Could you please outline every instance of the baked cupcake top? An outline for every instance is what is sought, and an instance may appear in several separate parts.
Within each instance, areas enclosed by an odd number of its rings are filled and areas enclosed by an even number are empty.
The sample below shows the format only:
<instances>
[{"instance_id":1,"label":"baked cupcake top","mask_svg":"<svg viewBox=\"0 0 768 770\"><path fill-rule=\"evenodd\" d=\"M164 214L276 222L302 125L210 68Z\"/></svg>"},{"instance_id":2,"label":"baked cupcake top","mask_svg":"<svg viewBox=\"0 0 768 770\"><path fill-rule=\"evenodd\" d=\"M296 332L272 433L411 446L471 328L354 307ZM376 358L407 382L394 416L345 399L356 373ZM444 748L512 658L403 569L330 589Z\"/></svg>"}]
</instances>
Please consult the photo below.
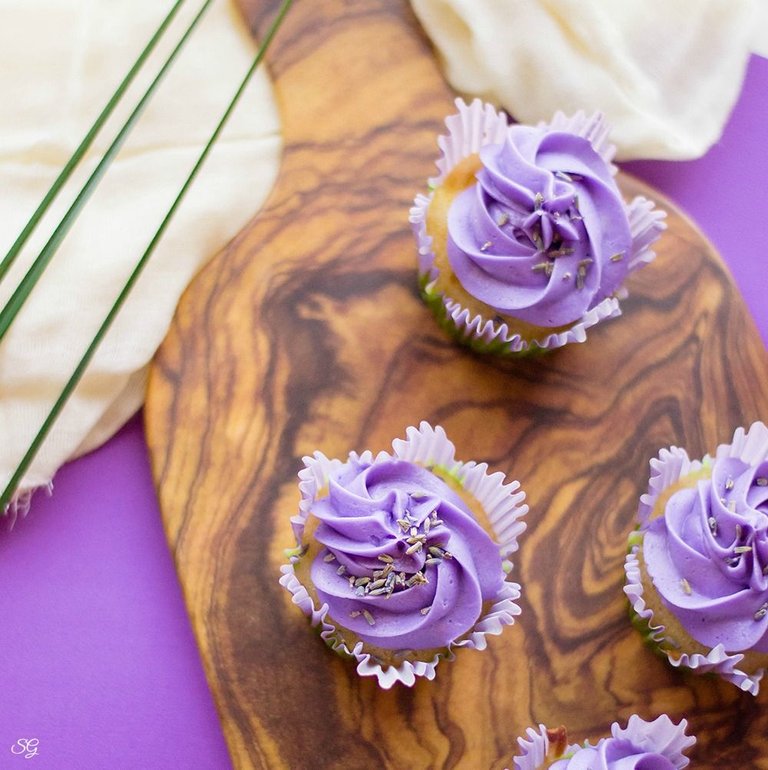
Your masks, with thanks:
<instances>
[{"instance_id":1,"label":"baked cupcake top","mask_svg":"<svg viewBox=\"0 0 768 770\"><path fill-rule=\"evenodd\" d=\"M345 461L327 458L320 451L306 458L300 475L300 513L291 519L297 547L288 552L290 564L282 565L280 583L292 594L293 600L320 630L322 638L336 651L356 658L358 674L375 676L384 689L398 682L411 686L419 676L433 678L440 659L452 659L455 647L486 648L486 636L499 634L519 613L520 586L508 579L513 567L511 559L526 524L519 520L528 511L518 481L506 482L502 473L488 474L486 464L455 460L455 450L442 428L423 423L407 429L406 438L393 440L392 453L351 452Z\"/></svg>"},{"instance_id":2,"label":"baked cupcake top","mask_svg":"<svg viewBox=\"0 0 768 770\"><path fill-rule=\"evenodd\" d=\"M746 430L737 428L731 443L719 446L713 459L691 460L685 450L675 447L660 452L659 457L651 462L652 470L648 493L642 497L639 512L640 530L629 542L638 541L627 559L628 584L625 590L634 607L649 623L657 641L672 640L685 651L691 652L691 645L679 637L682 633L702 647L695 656L681 656L670 650L669 656L682 658L682 665L716 671L754 695L768 659L768 466L768 428L759 421ZM650 606L649 586L642 588L642 569L649 575L653 591L660 597L667 620L656 618Z\"/></svg>"},{"instance_id":3,"label":"baked cupcake top","mask_svg":"<svg viewBox=\"0 0 768 770\"><path fill-rule=\"evenodd\" d=\"M457 99L458 114L447 118L448 135L440 137L439 175L429 181L434 191L428 196L418 196L410 215L419 244L420 268L426 298L442 297L446 313L460 326L474 326L473 335L491 336L486 324L494 325L493 338L503 337L515 351L535 340L539 347L552 347L583 339L583 329L619 312L618 303L627 274L654 258L650 248L663 228L663 213L642 195L625 204L614 177L613 146L607 142L608 128L601 114L556 115L550 123L535 126L509 125L506 116L476 100L470 106ZM522 339L522 346L513 340L514 333Z\"/></svg>"},{"instance_id":4,"label":"baked cupcake top","mask_svg":"<svg viewBox=\"0 0 768 770\"><path fill-rule=\"evenodd\" d=\"M601 739L594 745L589 743L568 745L565 729L549 730L541 725L538 732L531 728L527 730L526 737L517 739L522 753L513 760L515 770L620 770L681 770L689 765L689 759L683 755L695 742L696 738L685 735L686 719L675 725L667 715L662 715L649 723L636 715L632 715L625 728L614 722L611 728L611 737Z\"/></svg>"}]
</instances>

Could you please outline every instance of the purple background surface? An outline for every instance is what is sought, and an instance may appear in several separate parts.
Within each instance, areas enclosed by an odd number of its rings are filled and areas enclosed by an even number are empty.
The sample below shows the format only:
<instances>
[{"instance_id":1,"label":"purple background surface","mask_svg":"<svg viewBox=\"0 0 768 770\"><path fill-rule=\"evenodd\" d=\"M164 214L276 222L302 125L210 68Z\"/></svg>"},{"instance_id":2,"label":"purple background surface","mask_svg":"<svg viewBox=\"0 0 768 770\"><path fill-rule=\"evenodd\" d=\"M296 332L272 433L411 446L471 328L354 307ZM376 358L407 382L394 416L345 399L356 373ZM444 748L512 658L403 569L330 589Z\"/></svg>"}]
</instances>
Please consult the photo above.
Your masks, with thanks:
<instances>
[{"instance_id":1,"label":"purple background surface","mask_svg":"<svg viewBox=\"0 0 768 770\"><path fill-rule=\"evenodd\" d=\"M65 467L56 478L55 497L36 496L31 514L10 533L0 534L0 768L29 767L62 770L121 768L226 769L230 764L161 527L140 421L136 418L103 448ZM768 174L768 150L764 142L768 105L768 60L752 58L743 93L719 144L702 159L685 163L647 162L628 164L627 168L667 194L696 220L726 260L758 325L764 342L768 344L768 254L768 204L765 197ZM11 751L19 739L38 738L38 754L29 760Z\"/></svg>"}]
</instances>

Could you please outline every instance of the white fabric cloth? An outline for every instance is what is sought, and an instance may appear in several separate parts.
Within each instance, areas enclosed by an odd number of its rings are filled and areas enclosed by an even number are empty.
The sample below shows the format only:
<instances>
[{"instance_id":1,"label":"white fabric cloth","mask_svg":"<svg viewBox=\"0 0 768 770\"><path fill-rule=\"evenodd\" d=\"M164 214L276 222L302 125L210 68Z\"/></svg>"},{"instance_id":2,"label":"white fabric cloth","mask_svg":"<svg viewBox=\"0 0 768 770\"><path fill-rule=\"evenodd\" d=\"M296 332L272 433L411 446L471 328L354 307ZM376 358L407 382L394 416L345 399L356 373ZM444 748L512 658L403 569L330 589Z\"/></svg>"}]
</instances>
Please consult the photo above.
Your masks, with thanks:
<instances>
[{"instance_id":1,"label":"white fabric cloth","mask_svg":"<svg viewBox=\"0 0 768 770\"><path fill-rule=\"evenodd\" d=\"M447 78L457 90L502 105L520 122L531 123L550 119L555 111L602 110L612 125L611 140L618 146L618 159L645 157L680 159L699 157L717 140L739 92L750 50L768 50L768 0L412 0L412 5L441 58Z\"/></svg>"},{"instance_id":2,"label":"white fabric cloth","mask_svg":"<svg viewBox=\"0 0 768 770\"><path fill-rule=\"evenodd\" d=\"M0 346L0 486L4 488L46 415L151 238L251 62L256 48L231 0L216 0L195 32ZM254 79L81 383L22 484L25 489L47 484L62 462L103 442L137 410L143 400L147 364L166 333L179 297L196 271L234 236L263 203L276 177L281 147L279 121L267 75L262 71ZM0 259L4 255L62 167L173 3L167 0L0 0L0 93L4 107L0 112ZM90 171L201 3L187 3L76 174L0 288L0 305L4 304Z\"/></svg>"}]
</instances>

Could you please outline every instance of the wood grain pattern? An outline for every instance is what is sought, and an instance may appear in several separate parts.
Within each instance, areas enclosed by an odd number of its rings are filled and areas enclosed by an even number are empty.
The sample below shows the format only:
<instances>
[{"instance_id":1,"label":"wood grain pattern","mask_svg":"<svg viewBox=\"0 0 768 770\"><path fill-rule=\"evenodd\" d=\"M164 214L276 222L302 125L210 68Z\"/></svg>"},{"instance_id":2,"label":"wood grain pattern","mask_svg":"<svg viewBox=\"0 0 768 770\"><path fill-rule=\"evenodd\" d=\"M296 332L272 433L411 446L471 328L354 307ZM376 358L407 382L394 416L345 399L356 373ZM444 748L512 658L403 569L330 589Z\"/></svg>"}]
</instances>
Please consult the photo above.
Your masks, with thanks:
<instances>
[{"instance_id":1,"label":"wood grain pattern","mask_svg":"<svg viewBox=\"0 0 768 770\"><path fill-rule=\"evenodd\" d=\"M768 415L768 364L764 348L723 264L692 225L673 209L657 261L632 279L623 317L590 332L590 340L536 360L505 361L477 356L446 339L416 294L414 246L406 219L411 198L433 171L436 136L453 101L416 22L402 0L317 0L295 5L270 57L285 126L286 148L280 177L266 208L200 276L186 294L153 369L146 410L147 430L166 531L234 763L239 768L501 768L510 766L516 739L528 725L566 723L574 740L604 734L612 720L632 714L686 716L698 738L694 768L768 767L766 690L756 700L721 681L683 676L650 653L630 626L621 588L626 537L647 478L648 458L672 442L699 456L730 436L734 427ZM350 449L381 449L422 418L445 426L461 459L485 460L524 484L531 510L515 569L523 588L522 617L484 652L463 651L453 664L440 664L436 681L384 692L326 649L276 581L283 548L292 545L288 520L298 504L296 477L302 455L317 449L344 458ZM621 183L630 195L641 185L626 177ZM251 9L255 26L268 20Z\"/></svg>"}]
</instances>

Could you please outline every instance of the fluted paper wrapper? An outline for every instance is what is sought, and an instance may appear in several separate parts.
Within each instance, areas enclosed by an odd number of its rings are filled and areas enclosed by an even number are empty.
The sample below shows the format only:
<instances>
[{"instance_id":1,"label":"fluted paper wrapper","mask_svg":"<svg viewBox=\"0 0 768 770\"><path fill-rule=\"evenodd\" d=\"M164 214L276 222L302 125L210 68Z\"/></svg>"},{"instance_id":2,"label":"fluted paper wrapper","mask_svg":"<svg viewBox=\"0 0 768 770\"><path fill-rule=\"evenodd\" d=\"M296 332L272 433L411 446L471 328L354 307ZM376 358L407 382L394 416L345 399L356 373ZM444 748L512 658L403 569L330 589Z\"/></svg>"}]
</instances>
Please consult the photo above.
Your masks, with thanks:
<instances>
[{"instance_id":1,"label":"fluted paper wrapper","mask_svg":"<svg viewBox=\"0 0 768 770\"><path fill-rule=\"evenodd\" d=\"M727 653L722 644L715 646L706 655L699 653L688 654L666 649L662 646L666 639L664 625L654 620L654 612L647 604L641 579L641 569L638 557L639 545L632 543L642 533L634 533L630 538L630 549L625 560L626 581L624 591L630 603L633 614L643 627L647 627L647 638L669 661L672 666L690 669L696 673L713 673L738 686L741 690L757 696L760 682L765 672L762 668L752 673L746 673L738 667L744 658L744 653ZM684 449L675 446L660 450L658 457L650 460L651 472L647 492L641 496L638 512L638 519L641 527L647 524L658 500L665 490L692 474L711 464L712 458L707 454L701 461L691 460ZM716 451L716 459L733 457L754 465L768 456L768 429L761 423L754 423L747 432L741 426L736 430L731 444L721 444Z\"/></svg>"},{"instance_id":2,"label":"fluted paper wrapper","mask_svg":"<svg viewBox=\"0 0 768 770\"><path fill-rule=\"evenodd\" d=\"M586 341L588 329L607 319L621 315L619 300L627 296L623 289L613 297L606 297L565 330L547 333L534 340L526 340L505 322L497 320L495 311L491 317L474 314L461 303L435 289L438 276L432 238L426 231L427 212L433 196L417 194L410 212L410 221L417 240L420 283L423 298L443 327L459 341L481 352L489 352L501 355L524 355L558 348L568 344ZM458 112L446 119L447 134L437 137L441 154L436 164L440 173L429 179L430 189L437 187L457 164L485 146L503 141L508 125L507 118L491 105L476 99L469 105L459 98L455 102ZM660 222L664 215L654 209L653 204L643 197L637 197L626 207L633 244L632 271L655 257L650 247L662 226ZM611 162L615 149L608 141L605 126L580 112L570 118L558 112L548 124L553 129L571 132L588 139L614 174L616 169Z\"/></svg>"},{"instance_id":3,"label":"fluted paper wrapper","mask_svg":"<svg viewBox=\"0 0 768 770\"><path fill-rule=\"evenodd\" d=\"M358 459L364 463L390 459L406 460L424 467L436 466L444 470L478 501L487 515L502 556L502 564L507 574L512 568L510 557L518 548L518 538L527 525L519 519L529 510L524 501L525 495L517 481L506 483L502 473L488 474L486 463L462 462L454 458L454 447L441 427L422 422L418 429L412 426L406 430L406 439L393 440L393 453L380 452L375 458L369 450L360 455L351 452L350 459ZM411 687L418 677L434 679L436 666L441 659L451 660L455 657L453 650L460 647L484 649L487 643L486 636L500 634L505 626L512 625L520 610L517 601L520 596L520 585L506 580L487 612L479 618L470 632L438 653L430 660L403 661L399 666L382 666L365 649L365 645L360 641L351 648L340 637L330 617L328 604L317 605L297 576L294 567L302 555L295 555L288 564L282 566L280 582L292 595L292 601L310 618L312 627L319 626L322 639L339 654L353 657L357 662L357 672L364 676L375 676L381 688L388 689L398 682ZM297 543L301 548L306 523L318 493L345 463L337 459L329 459L319 451L304 459L305 468L299 473L301 498L298 515L292 517L291 522Z\"/></svg>"},{"instance_id":4,"label":"fluted paper wrapper","mask_svg":"<svg viewBox=\"0 0 768 770\"><path fill-rule=\"evenodd\" d=\"M547 728L543 725L539 725L538 731L531 727L527 728L525 736L517 739L521 753L513 759L514 770L535 770L546 767L548 763L547 755L549 751L550 744L547 732ZM578 745L567 746L566 754L577 749Z\"/></svg>"},{"instance_id":5,"label":"fluted paper wrapper","mask_svg":"<svg viewBox=\"0 0 768 770\"><path fill-rule=\"evenodd\" d=\"M617 722L612 724L611 733L613 739L626 741L641 751L660 754L667 758L677 770L682 770L688 766L690 760L683 754L697 741L694 737L684 734L688 723L684 719L676 726L667 715L663 714L649 723L635 714L630 717L626 727L622 728ZM514 770L539 770L548 766L550 761L558 758L554 757L546 758L550 745L546 727L540 725L538 731L528 727L525 738L517 738L522 753L514 759ZM567 747L561 757L566 757L582 748L577 743Z\"/></svg>"}]
</instances>

